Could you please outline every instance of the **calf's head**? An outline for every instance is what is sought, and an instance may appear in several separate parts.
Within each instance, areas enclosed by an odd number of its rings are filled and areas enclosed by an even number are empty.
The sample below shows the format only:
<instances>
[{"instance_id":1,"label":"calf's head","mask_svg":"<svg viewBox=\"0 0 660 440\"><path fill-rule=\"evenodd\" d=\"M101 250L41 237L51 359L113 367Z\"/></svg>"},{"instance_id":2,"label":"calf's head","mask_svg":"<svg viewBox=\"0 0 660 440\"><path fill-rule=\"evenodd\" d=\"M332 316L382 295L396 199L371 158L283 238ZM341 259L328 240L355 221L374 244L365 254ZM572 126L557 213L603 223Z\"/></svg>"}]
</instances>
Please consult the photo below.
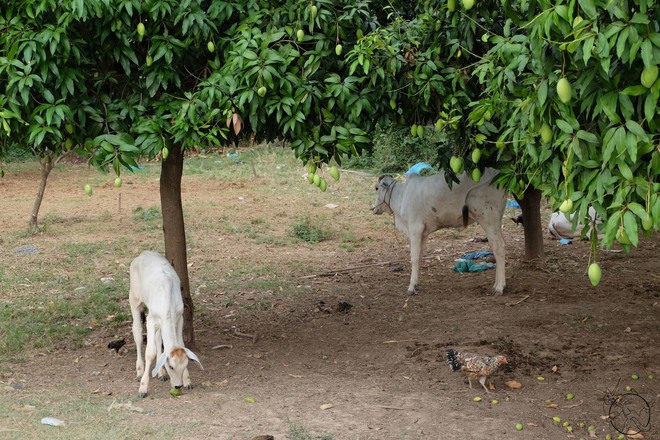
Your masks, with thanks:
<instances>
[{"instance_id":1,"label":"calf's head","mask_svg":"<svg viewBox=\"0 0 660 440\"><path fill-rule=\"evenodd\" d=\"M376 190L376 199L374 207L372 209L373 214L379 215L385 213L392 214L393 212L389 204L391 199L391 194L392 190L396 184L396 180L390 175L382 175L379 179L375 188Z\"/></svg>"},{"instance_id":2,"label":"calf's head","mask_svg":"<svg viewBox=\"0 0 660 440\"><path fill-rule=\"evenodd\" d=\"M152 376L156 376L159 370L164 366L169 376L171 385L174 388L181 388L183 385L183 377L189 362L189 359L196 361L200 366L203 369L202 365L198 357L190 350L184 347L174 347L168 352L163 352L152 372Z\"/></svg>"}]
</instances>

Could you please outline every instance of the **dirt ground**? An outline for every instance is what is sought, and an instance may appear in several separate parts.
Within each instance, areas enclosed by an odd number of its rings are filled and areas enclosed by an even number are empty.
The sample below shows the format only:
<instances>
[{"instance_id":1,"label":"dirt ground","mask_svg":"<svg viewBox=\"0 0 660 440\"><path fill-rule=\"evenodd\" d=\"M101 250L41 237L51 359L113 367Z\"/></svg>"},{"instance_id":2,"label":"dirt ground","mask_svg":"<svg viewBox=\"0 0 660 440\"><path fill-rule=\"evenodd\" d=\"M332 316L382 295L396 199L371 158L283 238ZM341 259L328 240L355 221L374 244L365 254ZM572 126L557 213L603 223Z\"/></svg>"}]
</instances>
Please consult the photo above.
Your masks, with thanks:
<instances>
[{"instance_id":1,"label":"dirt ground","mask_svg":"<svg viewBox=\"0 0 660 440\"><path fill-rule=\"evenodd\" d=\"M168 396L168 384L152 380L147 399L137 399L138 384L134 379L135 354L128 321L119 335L102 327L87 335L87 346L79 349L56 348L25 353L25 362L4 362L3 384L26 383L24 391L5 387L1 398L8 411L21 412L16 394L37 397L56 388L77 399L109 407L113 402L140 408L142 412L125 410L124 423L155 428L149 438L206 439L248 439L268 433L278 440L292 438L371 439L602 439L619 434L606 415L612 406L622 431L643 424L643 439L660 439L660 268L660 236L645 238L629 257L616 249L599 252L604 280L594 289L585 275L590 245L581 241L566 246L545 238L546 264L524 261L522 229L506 218L504 231L507 248L507 289L501 298L487 295L494 281L494 270L470 274L451 273L455 259L470 251L488 250L487 243L469 241L483 233L478 227L433 233L422 268L418 295L406 297L410 269L406 237L393 231L392 218L374 217L369 211L375 178L344 172L341 181L323 194L296 181L286 186L301 185L306 198L289 200L273 176L231 183L192 175L184 177L184 204L189 226L191 285L199 312L195 325L197 347L204 369L192 364L190 371L195 388L178 398ZM133 239L114 276L126 280L130 257L159 237L130 230L129 214L111 215L117 199L111 184L99 187L90 202L80 192L82 177L63 172L52 175L42 213L95 221L89 232L97 240L125 234ZM3 252L14 252L13 246L35 244L43 251L25 261L34 264L53 255L57 240L66 239L66 225L53 224L47 233L14 242L10 234L23 229L36 187L36 172L8 173L1 182ZM279 245L217 227L205 228L212 216L267 229L273 237L285 237L296 214L320 211L345 231L321 243ZM449 347L468 352L506 355L510 362L489 379L492 390L487 394L476 381L472 391L463 375L451 372L443 358ZM158 204L158 179L125 178L124 211ZM74 427L55 428L35 426L33 431L0 430L12 438L50 438L57 428L61 439L83 419L73 412L59 415ZM246 271L246 277L281 282L272 288L233 290L222 282L229 268ZM119 358L104 346L116 336L126 337L128 352ZM341 234L350 235L354 250L339 246ZM216 280L200 279L209 266L216 267ZM179 420L184 423L165 436L158 426L175 426ZM256 339L234 336L235 331L256 335ZM270 268L250 276L250 267ZM521 388L509 388L508 381L517 381ZM79 165L80 174L95 173ZM294 434L296 427L304 428L307 434ZM288 172L301 176L302 167ZM508 207L506 217L516 213Z\"/></svg>"}]
</instances>

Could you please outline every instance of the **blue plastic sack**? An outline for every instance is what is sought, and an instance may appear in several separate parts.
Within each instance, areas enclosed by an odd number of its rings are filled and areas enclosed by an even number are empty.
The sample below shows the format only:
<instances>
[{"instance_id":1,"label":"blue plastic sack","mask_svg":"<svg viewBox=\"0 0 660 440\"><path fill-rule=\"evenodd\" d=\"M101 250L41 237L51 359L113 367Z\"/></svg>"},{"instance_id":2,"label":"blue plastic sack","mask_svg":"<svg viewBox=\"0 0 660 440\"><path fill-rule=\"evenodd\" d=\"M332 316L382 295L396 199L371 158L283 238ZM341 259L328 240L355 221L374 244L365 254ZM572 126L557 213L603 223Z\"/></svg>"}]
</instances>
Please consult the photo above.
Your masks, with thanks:
<instances>
[{"instance_id":1,"label":"blue plastic sack","mask_svg":"<svg viewBox=\"0 0 660 440\"><path fill-rule=\"evenodd\" d=\"M425 169L432 169L432 166L427 164L423 162L419 162L411 167L404 175L408 176L412 174L418 174L418 175Z\"/></svg>"}]
</instances>

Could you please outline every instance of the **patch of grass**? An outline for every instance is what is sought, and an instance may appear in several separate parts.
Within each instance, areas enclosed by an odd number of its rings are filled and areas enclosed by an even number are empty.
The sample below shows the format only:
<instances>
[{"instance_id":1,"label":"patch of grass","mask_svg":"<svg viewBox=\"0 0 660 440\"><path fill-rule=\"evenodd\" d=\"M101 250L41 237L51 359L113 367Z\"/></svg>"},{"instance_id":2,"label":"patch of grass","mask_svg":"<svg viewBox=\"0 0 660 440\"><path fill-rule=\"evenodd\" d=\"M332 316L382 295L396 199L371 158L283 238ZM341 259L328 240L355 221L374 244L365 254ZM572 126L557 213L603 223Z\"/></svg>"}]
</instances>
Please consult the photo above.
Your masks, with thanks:
<instances>
[{"instance_id":1,"label":"patch of grass","mask_svg":"<svg viewBox=\"0 0 660 440\"><path fill-rule=\"evenodd\" d=\"M279 279L257 279L251 280L244 284L245 288L248 288L257 290L276 291L287 286L287 283L278 278Z\"/></svg>"},{"instance_id":2,"label":"patch of grass","mask_svg":"<svg viewBox=\"0 0 660 440\"><path fill-rule=\"evenodd\" d=\"M33 227L28 227L25 229L18 232L17 235L18 238L26 238L31 237L38 234L38 233L42 233L46 232L48 228L48 224L42 224L41 226Z\"/></svg>"},{"instance_id":3,"label":"patch of grass","mask_svg":"<svg viewBox=\"0 0 660 440\"><path fill-rule=\"evenodd\" d=\"M296 424L288 420L288 429L289 433L288 440L332 440L335 438L330 434L326 434L319 436L314 435L310 434L308 430L302 426Z\"/></svg>"},{"instance_id":4,"label":"patch of grass","mask_svg":"<svg viewBox=\"0 0 660 440\"><path fill-rule=\"evenodd\" d=\"M90 438L101 440L132 438L175 438L180 428L176 421L155 426L136 423L134 418L129 416L126 410L107 410L115 398L95 396L91 397L85 396L78 392L72 392L73 384L63 384L56 390L39 390L38 394L29 392L21 393L14 401L7 405L0 405L0 423L10 428L3 431L3 439L42 439L57 440ZM39 424L41 417L54 417L64 420L66 424L63 429ZM199 424L193 423L190 428L199 429ZM32 410L24 410L26 406L36 408ZM116 401L115 404L128 403L123 401ZM142 406L139 402L134 406Z\"/></svg>"},{"instance_id":5,"label":"patch of grass","mask_svg":"<svg viewBox=\"0 0 660 440\"><path fill-rule=\"evenodd\" d=\"M268 265L256 266L244 261L240 260L233 260L236 267L232 270L230 272L227 279L228 281L232 280L241 279L245 277L255 278L269 275L273 273L273 268Z\"/></svg>"},{"instance_id":6,"label":"patch of grass","mask_svg":"<svg viewBox=\"0 0 660 440\"><path fill-rule=\"evenodd\" d=\"M313 222L309 216L304 216L299 218L297 223L294 224L292 228L292 236L307 243L318 243L325 240L330 237L330 232L323 228L315 222Z\"/></svg>"},{"instance_id":7,"label":"patch of grass","mask_svg":"<svg viewBox=\"0 0 660 440\"><path fill-rule=\"evenodd\" d=\"M288 240L268 235L264 236L259 236L254 239L257 244L265 244L277 246L282 247L289 245L290 241Z\"/></svg>"},{"instance_id":8,"label":"patch of grass","mask_svg":"<svg viewBox=\"0 0 660 440\"><path fill-rule=\"evenodd\" d=\"M73 257L80 256L87 256L94 255L98 253L104 249L106 244L102 242L80 243L76 243L64 242L61 246L62 251L67 254Z\"/></svg>"},{"instance_id":9,"label":"patch of grass","mask_svg":"<svg viewBox=\"0 0 660 440\"><path fill-rule=\"evenodd\" d=\"M247 310L264 311L271 309L272 305L269 301L261 300L260 301L254 302L243 306L243 309Z\"/></svg>"},{"instance_id":10,"label":"patch of grass","mask_svg":"<svg viewBox=\"0 0 660 440\"><path fill-rule=\"evenodd\" d=\"M362 242L369 241L366 237L357 237L354 232L345 232L340 238L340 248L344 249L350 252L354 251L362 246Z\"/></svg>"},{"instance_id":11,"label":"patch of grass","mask_svg":"<svg viewBox=\"0 0 660 440\"><path fill-rule=\"evenodd\" d=\"M221 222L223 231L228 234L233 234L244 235L254 240L258 239L263 232L267 229L267 222L263 219L252 219L249 224L241 225L235 224L228 216L224 215L219 218Z\"/></svg>"},{"instance_id":12,"label":"patch of grass","mask_svg":"<svg viewBox=\"0 0 660 440\"><path fill-rule=\"evenodd\" d=\"M154 206L146 209L139 207L135 208L133 212L133 220L136 222L147 222L155 220L161 219L162 217L159 206Z\"/></svg>"},{"instance_id":13,"label":"patch of grass","mask_svg":"<svg viewBox=\"0 0 660 440\"><path fill-rule=\"evenodd\" d=\"M74 224L83 222L85 220L81 216L77 216L65 217L54 214L47 214L42 221L44 225L57 224Z\"/></svg>"},{"instance_id":14,"label":"patch of grass","mask_svg":"<svg viewBox=\"0 0 660 440\"><path fill-rule=\"evenodd\" d=\"M128 286L107 285L103 284L90 291L85 289L73 294L60 294L55 297L49 296L31 297L0 305L0 354L12 355L26 349L65 345L69 348L79 348L83 345L81 336L88 334L93 328L110 323L119 326L129 318L122 301Z\"/></svg>"}]
</instances>

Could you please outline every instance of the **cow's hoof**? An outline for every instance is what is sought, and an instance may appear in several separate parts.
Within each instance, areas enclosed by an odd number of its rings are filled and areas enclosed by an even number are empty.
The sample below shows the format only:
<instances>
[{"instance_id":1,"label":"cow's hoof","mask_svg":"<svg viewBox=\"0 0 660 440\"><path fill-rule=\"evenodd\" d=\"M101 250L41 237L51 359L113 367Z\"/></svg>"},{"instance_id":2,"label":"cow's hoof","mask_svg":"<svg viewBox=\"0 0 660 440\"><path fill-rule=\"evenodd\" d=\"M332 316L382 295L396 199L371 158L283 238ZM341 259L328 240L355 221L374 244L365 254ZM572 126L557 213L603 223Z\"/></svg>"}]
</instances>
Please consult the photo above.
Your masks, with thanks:
<instances>
[{"instance_id":1,"label":"cow's hoof","mask_svg":"<svg viewBox=\"0 0 660 440\"><path fill-rule=\"evenodd\" d=\"M494 287L491 291L492 295L495 296L499 296L503 295L503 290L499 290L495 288Z\"/></svg>"},{"instance_id":2,"label":"cow's hoof","mask_svg":"<svg viewBox=\"0 0 660 440\"><path fill-rule=\"evenodd\" d=\"M169 380L169 376L165 375L158 377L159 381L164 382Z\"/></svg>"},{"instance_id":3,"label":"cow's hoof","mask_svg":"<svg viewBox=\"0 0 660 440\"><path fill-rule=\"evenodd\" d=\"M412 296L416 294L416 290L412 289L414 290L408 290L407 293L408 296Z\"/></svg>"},{"instance_id":4,"label":"cow's hoof","mask_svg":"<svg viewBox=\"0 0 660 440\"><path fill-rule=\"evenodd\" d=\"M193 385L191 384L189 384L185 386L186 389L191 390L193 389Z\"/></svg>"},{"instance_id":5,"label":"cow's hoof","mask_svg":"<svg viewBox=\"0 0 660 440\"><path fill-rule=\"evenodd\" d=\"M138 397L142 399L146 397L147 395L147 393L145 392L139 392L138 395Z\"/></svg>"}]
</instances>

